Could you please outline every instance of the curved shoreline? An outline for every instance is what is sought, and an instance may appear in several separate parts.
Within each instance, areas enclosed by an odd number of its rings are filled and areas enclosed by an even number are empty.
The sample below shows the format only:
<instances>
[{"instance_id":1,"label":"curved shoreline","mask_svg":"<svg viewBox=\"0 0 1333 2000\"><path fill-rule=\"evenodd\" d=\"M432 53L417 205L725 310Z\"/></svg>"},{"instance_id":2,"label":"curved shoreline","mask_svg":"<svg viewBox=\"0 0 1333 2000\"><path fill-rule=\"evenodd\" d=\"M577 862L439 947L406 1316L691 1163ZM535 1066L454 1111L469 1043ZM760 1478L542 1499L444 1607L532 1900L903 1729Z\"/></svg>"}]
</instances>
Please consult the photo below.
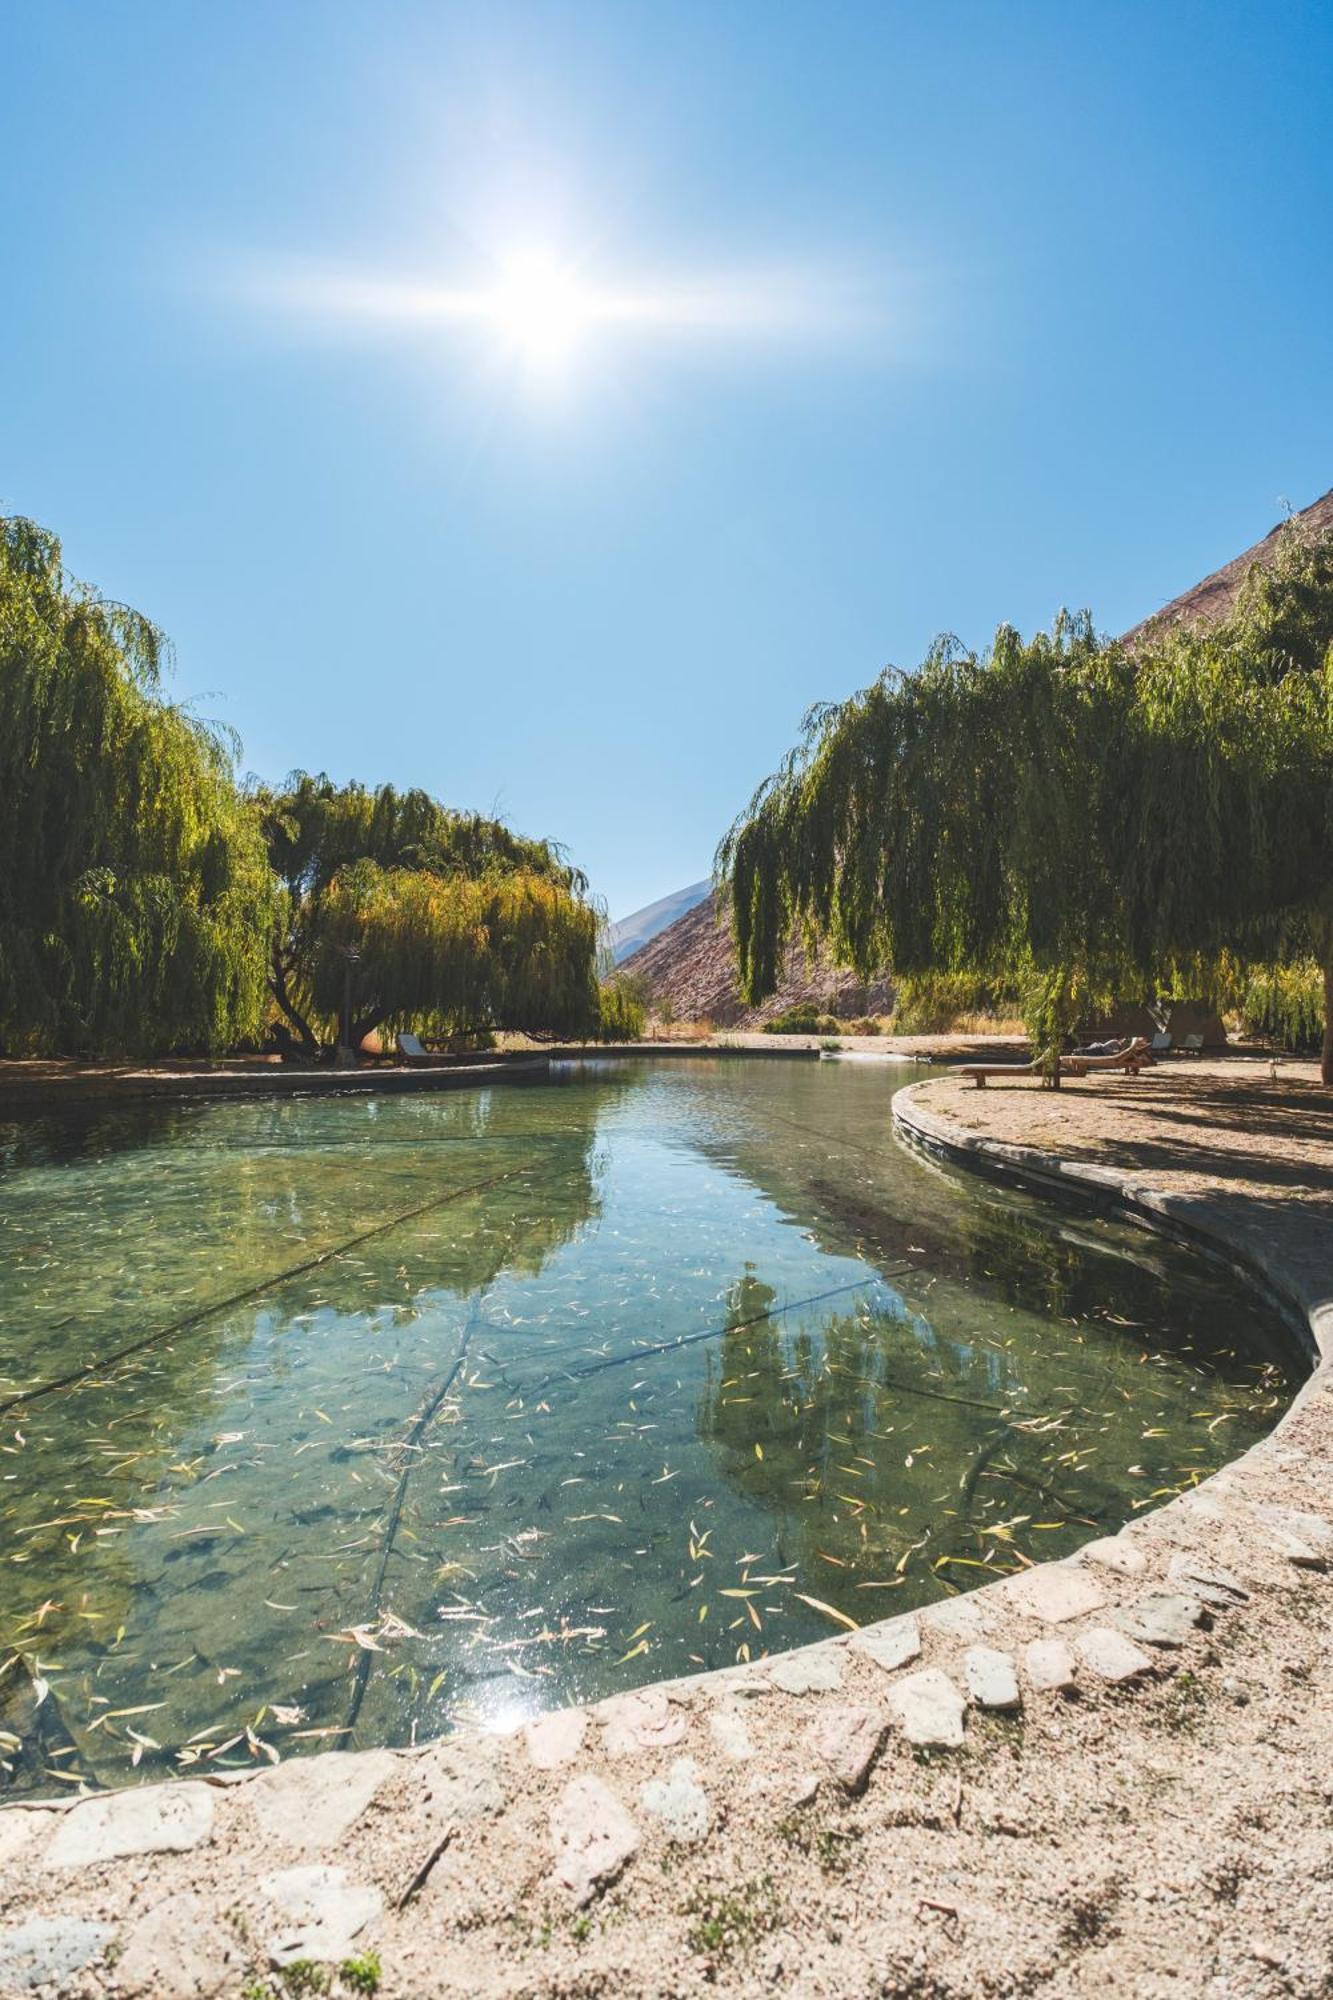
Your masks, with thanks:
<instances>
[{"instance_id":1,"label":"curved shoreline","mask_svg":"<svg viewBox=\"0 0 1333 2000\"><path fill-rule=\"evenodd\" d=\"M907 1145L931 1157L1054 1200L1112 1209L1144 1227L1168 1235L1225 1267L1279 1308L1301 1340L1313 1368L1292 1406L1333 1363L1333 1261L1322 1282L1315 1267L1301 1269L1274 1252L1263 1228L1244 1228L1244 1216L1229 1215L1222 1224L1214 1197L1165 1194L1138 1178L1112 1168L1064 1158L1043 1149L986 1138L919 1102L919 1084L899 1089L891 1104L895 1132Z\"/></svg>"},{"instance_id":2,"label":"curved shoreline","mask_svg":"<svg viewBox=\"0 0 1333 2000\"><path fill-rule=\"evenodd\" d=\"M704 1883L749 1849L765 1852L805 1815L827 1819L823 1839L910 1791L957 1793L959 1807L870 1856L890 1899L939 1837L962 1848L964 1773L1002 1802L993 1832L973 1836L969 1867L1011 1884L1014 1835L1003 1826L1050 1792L1072 1824L1109 1783L1101 1741L1108 1727L1152 1768L1160 1709L1221 1648L1235 1660L1293 1658L1326 1598L1333 1529L1326 1513L1333 1472L1333 1266L1316 1223L1288 1203L1283 1241L1249 1196L1162 1194L1132 1175L982 1138L923 1104L915 1083L893 1098L894 1128L929 1155L1046 1193L1116 1208L1210 1253L1301 1316L1315 1368L1268 1437L1194 1488L1062 1561L1037 1566L936 1605L754 1663L542 1715L507 1737L462 1734L410 1751L325 1752L262 1772L182 1778L83 1800L14 1805L0 1815L0 1985L45 1924L84 1926L62 1994L235 1993L290 1951L334 1965L373 1938L386 1962L385 1996L585 1991L582 1916L551 1958L513 1939L519 1909L598 1914L602 1974L650 1994L750 1988L760 1968L699 1950L661 1881L677 1870ZM1071 1969L1097 1952L1044 1921L1060 1892L1039 1876L1012 1882L1002 1949L1016 1969L1029 1945ZM971 1993L997 1942L936 1935L929 1964L942 1992ZM1115 1891L1157 1937L1156 1884L1164 1863L1142 1852ZM1021 1714L1024 1736L1049 1747L1048 1769L1005 1769L996 1726ZM1297 1912L1316 1938L1333 1939L1333 1889L1306 1868ZM852 1937L853 1957L814 1992L864 1992L864 1946ZM1178 1840L1150 1802L1134 1825L1140 1849ZM1172 1972L1166 1985L1136 1975L1135 1993L1211 1991ZM1333 1947L1313 1943L1310 1980L1333 1976ZM1226 1727L1208 1754L1236 1783ZM763 1977L780 1977L781 1931L774 1929ZM1284 1714L1300 1704L1296 1684L1277 1690ZM790 1871L809 1873L798 1838Z\"/></svg>"}]
</instances>

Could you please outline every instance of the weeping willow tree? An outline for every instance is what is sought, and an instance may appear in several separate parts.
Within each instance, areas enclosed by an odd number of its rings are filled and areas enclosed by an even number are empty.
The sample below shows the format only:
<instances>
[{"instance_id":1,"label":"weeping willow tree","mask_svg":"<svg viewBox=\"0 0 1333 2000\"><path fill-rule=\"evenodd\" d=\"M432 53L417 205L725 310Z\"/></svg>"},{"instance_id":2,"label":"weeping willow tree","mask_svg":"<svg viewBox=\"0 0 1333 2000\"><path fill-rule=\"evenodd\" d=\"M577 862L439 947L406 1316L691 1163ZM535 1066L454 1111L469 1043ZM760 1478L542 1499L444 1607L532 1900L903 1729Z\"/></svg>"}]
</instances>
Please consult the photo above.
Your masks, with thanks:
<instances>
[{"instance_id":1,"label":"weeping willow tree","mask_svg":"<svg viewBox=\"0 0 1333 2000\"><path fill-rule=\"evenodd\" d=\"M124 606L108 602L65 575L58 539L27 520L0 521L0 1047L9 1052L108 1055L219 1049L257 1032L264 1008L265 943L271 925L272 881L257 818L234 784L230 749L216 733L161 698L166 645L151 621Z\"/></svg>"},{"instance_id":2,"label":"weeping willow tree","mask_svg":"<svg viewBox=\"0 0 1333 2000\"><path fill-rule=\"evenodd\" d=\"M888 964L900 975L964 974L1017 985L1031 1033L1057 1083L1061 1042L1075 1023L1117 996L1217 987L1220 968L1279 961L1310 948L1322 953L1333 1023L1333 702L1333 550L1290 532L1270 570L1249 579L1230 618L1208 630L1182 628L1153 636L1132 653L1099 639L1085 613L1027 641L1005 626L981 656L941 640L915 674L891 671L845 703L812 711L799 746L726 835L717 868L730 904L742 988L752 1003L774 990L789 937L821 942L866 980ZM1333 1035L1325 1040L1325 1079L1333 1082Z\"/></svg>"},{"instance_id":3,"label":"weeping willow tree","mask_svg":"<svg viewBox=\"0 0 1333 2000\"><path fill-rule=\"evenodd\" d=\"M334 785L327 777L296 773L281 791L257 793L272 862L284 894L270 954L270 991L284 1018L312 1051L340 1025L353 1047L378 1027L405 1028L451 1037L504 1028L539 1034L581 1034L595 1025L598 1012L595 965L598 919L582 878L549 842L525 839L492 818L452 811L422 792ZM339 1021L350 993L351 1020Z\"/></svg>"}]
</instances>

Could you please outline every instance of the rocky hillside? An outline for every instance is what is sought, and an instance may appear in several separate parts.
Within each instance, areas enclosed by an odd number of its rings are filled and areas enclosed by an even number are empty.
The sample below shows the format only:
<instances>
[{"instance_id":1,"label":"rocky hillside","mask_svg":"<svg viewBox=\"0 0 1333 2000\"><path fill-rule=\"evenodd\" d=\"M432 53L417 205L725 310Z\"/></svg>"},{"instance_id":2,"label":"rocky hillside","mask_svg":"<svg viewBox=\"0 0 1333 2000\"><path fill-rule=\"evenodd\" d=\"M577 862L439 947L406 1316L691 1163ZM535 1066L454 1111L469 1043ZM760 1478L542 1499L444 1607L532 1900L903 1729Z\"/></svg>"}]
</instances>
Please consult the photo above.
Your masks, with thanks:
<instances>
[{"instance_id":1,"label":"rocky hillside","mask_svg":"<svg viewBox=\"0 0 1333 2000\"><path fill-rule=\"evenodd\" d=\"M882 981L867 989L823 959L813 970L798 947L789 950L786 975L776 995L757 1009L744 1009L738 996L729 933L717 925L712 895L661 931L624 961L624 970L643 976L654 1000L669 1002L678 1020L709 1018L719 1026L757 1026L800 1001L813 1000L824 1010L843 1018L890 1012L893 988ZM1179 622L1210 623L1226 615L1248 570L1270 556L1281 523L1262 540L1157 611L1123 636L1131 647L1155 628ZM1315 535L1333 534L1333 489L1295 517L1303 532Z\"/></svg>"},{"instance_id":2,"label":"rocky hillside","mask_svg":"<svg viewBox=\"0 0 1333 2000\"><path fill-rule=\"evenodd\" d=\"M811 969L799 947L789 949L786 974L777 993L758 1008L746 1009L739 999L729 930L718 925L712 893L624 961L622 971L642 977L655 1003L669 1003L676 1020L710 1019L719 1027L761 1025L790 1006L812 999L822 1010L846 1018L889 1013L892 1003L891 988L882 982L866 987L824 961Z\"/></svg>"},{"instance_id":3,"label":"rocky hillside","mask_svg":"<svg viewBox=\"0 0 1333 2000\"><path fill-rule=\"evenodd\" d=\"M1155 630L1183 623L1198 625L1212 624L1228 615L1243 580L1253 566L1264 564L1272 555L1276 538L1287 522L1278 523L1267 536L1142 621L1123 636L1125 644L1132 647ZM1302 532L1316 538L1333 533L1333 489L1293 518Z\"/></svg>"}]
</instances>

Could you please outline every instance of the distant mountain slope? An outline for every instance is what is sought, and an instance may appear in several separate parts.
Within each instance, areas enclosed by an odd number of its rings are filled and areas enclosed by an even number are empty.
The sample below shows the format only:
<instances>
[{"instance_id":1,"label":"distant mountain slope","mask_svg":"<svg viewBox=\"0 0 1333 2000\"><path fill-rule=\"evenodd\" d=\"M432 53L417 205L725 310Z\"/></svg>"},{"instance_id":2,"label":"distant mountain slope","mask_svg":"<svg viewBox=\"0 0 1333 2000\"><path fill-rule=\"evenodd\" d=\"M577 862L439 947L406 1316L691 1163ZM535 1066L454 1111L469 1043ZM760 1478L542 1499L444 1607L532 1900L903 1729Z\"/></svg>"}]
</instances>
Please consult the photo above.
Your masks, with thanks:
<instances>
[{"instance_id":1,"label":"distant mountain slope","mask_svg":"<svg viewBox=\"0 0 1333 2000\"><path fill-rule=\"evenodd\" d=\"M1157 628L1179 624L1212 624L1222 619L1230 611L1240 586L1251 567L1271 559L1276 538L1287 522L1279 523L1260 541L1136 625L1122 637L1130 647ZM1316 538L1333 533L1333 489L1291 519L1305 532Z\"/></svg>"},{"instance_id":2,"label":"distant mountain slope","mask_svg":"<svg viewBox=\"0 0 1333 2000\"><path fill-rule=\"evenodd\" d=\"M618 965L710 895L711 883L706 879L664 897L607 927L605 939L614 963Z\"/></svg>"},{"instance_id":3,"label":"distant mountain slope","mask_svg":"<svg viewBox=\"0 0 1333 2000\"><path fill-rule=\"evenodd\" d=\"M710 1018L719 1026L758 1025L799 1001L812 999L826 1011L846 1018L891 1011L892 987L881 982L867 989L823 959L812 972L799 946L789 948L785 975L777 993L759 1008L745 1010L738 995L729 931L716 925L713 898L704 884L696 886L705 896L651 936L648 942L623 958L626 970L642 975L654 1000L669 1001L678 1020ZM1123 636L1131 647L1157 627L1183 622L1213 623L1227 614L1250 567L1271 558L1278 526L1268 536L1161 608ZM1316 537L1333 533L1333 494L1332 490L1293 518L1304 531ZM665 909L673 899L665 898L650 911Z\"/></svg>"},{"instance_id":4,"label":"distant mountain slope","mask_svg":"<svg viewBox=\"0 0 1333 2000\"><path fill-rule=\"evenodd\" d=\"M756 1026L802 1001L813 1000L822 1010L847 1018L891 1011L892 991L882 981L868 988L822 959L812 970L798 944L789 948L785 975L776 994L758 1008L745 1009L738 994L730 930L717 924L715 899L711 893L623 962L624 971L642 977L655 1003L669 1002L677 1020L711 1019L718 1026Z\"/></svg>"}]
</instances>

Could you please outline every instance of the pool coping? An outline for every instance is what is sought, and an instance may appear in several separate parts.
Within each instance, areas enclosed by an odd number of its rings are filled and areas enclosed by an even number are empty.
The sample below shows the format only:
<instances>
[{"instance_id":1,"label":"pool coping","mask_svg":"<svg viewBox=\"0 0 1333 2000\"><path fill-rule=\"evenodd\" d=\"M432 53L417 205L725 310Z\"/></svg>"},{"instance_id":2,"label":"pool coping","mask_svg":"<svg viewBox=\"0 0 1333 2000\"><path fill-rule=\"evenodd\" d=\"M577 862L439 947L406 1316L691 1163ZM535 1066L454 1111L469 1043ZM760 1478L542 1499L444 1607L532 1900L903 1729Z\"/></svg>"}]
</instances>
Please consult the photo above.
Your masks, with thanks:
<instances>
[{"instance_id":1,"label":"pool coping","mask_svg":"<svg viewBox=\"0 0 1333 2000\"><path fill-rule=\"evenodd\" d=\"M1240 1215L1228 1215L1220 1228L1216 1193L1169 1194L1136 1175L1109 1166L1062 1156L1043 1148L987 1138L919 1101L917 1083L901 1088L891 1101L894 1131L909 1147L927 1156L1058 1201L1116 1211L1133 1222L1176 1239L1225 1267L1279 1310L1300 1338L1314 1369L1291 1406L1311 1389L1317 1377L1333 1364L1333 1267L1322 1281L1274 1253L1265 1229L1245 1227L1245 1210L1259 1206L1252 1196L1235 1197Z\"/></svg>"},{"instance_id":2,"label":"pool coping","mask_svg":"<svg viewBox=\"0 0 1333 2000\"><path fill-rule=\"evenodd\" d=\"M73 1799L5 1801L0 1813L26 1815L23 1847L47 1839L36 1867L56 1870L74 1852L114 1905L152 1905L154 1868L169 1895L192 1848L210 1842L220 1819L243 1878L271 1860L262 1817L275 1790L304 1811L313 1854L353 1852L369 1873L355 1833L373 1798L380 1837L412 1829L447 1769L455 1835L481 1843L486 1866L502 1875L536 1808L549 1809L550 1892L580 1909L604 1891L655 1838L664 1790L692 1804L756 1774L726 1749L719 1714L744 1737L751 1716L777 1726L786 1746L773 1787L775 1812L802 1805L819 1784L844 1797L864 1792L887 1737L896 1732L933 1755L961 1745L968 1716L1014 1704L986 1696L982 1655L1007 1662L1025 1707L1057 1699L1074 1681L1085 1700L1130 1698L1163 1668L1189 1660L1189 1643L1168 1658L1128 1639L1149 1603L1190 1601L1195 1590L1226 1619L1281 1615L1280 1590L1333 1566L1333 1523L1325 1515L1333 1446L1333 1277L1311 1216L1287 1213L1288 1233L1309 1238L1293 1256L1267 1234L1252 1198L1209 1193L1169 1196L1130 1174L984 1138L922 1103L915 1083L892 1098L894 1131L926 1156L1040 1193L1108 1207L1203 1250L1303 1320L1314 1367L1271 1433L1204 1481L1062 1560L1036 1565L958 1596L770 1657L642 1687L584 1706L548 1711L506 1735L467 1730L409 1749L321 1752L268 1770L193 1774ZM367 1887L376 1904L366 1934L400 1941L416 1891L397 1902ZM329 1805L335 1795L356 1804L353 1821ZM792 1768L793 1731L804 1763Z\"/></svg>"},{"instance_id":3,"label":"pool coping","mask_svg":"<svg viewBox=\"0 0 1333 2000\"><path fill-rule=\"evenodd\" d=\"M526 1052L479 1063L351 1068L260 1065L230 1069L224 1067L184 1070L129 1069L27 1080L0 1078L0 1115L122 1100L197 1099L268 1096L403 1094L545 1080L550 1070L546 1052Z\"/></svg>"}]
</instances>

